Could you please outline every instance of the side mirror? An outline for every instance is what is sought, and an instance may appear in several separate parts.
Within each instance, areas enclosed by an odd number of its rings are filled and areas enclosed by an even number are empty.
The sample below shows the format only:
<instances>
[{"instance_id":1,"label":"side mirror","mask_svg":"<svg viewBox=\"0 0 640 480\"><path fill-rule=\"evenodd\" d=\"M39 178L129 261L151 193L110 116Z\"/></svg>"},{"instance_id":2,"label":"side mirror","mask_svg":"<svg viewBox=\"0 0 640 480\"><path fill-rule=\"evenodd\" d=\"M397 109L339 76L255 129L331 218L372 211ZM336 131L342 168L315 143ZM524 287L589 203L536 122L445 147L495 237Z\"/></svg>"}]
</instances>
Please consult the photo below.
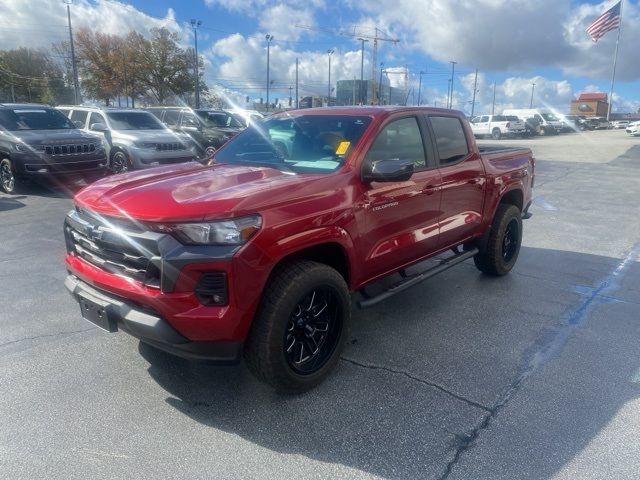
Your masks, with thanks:
<instances>
[{"instance_id":1,"label":"side mirror","mask_svg":"<svg viewBox=\"0 0 640 480\"><path fill-rule=\"evenodd\" d=\"M77 120L76 120L72 123L79 129L85 128L84 127L84 122Z\"/></svg>"},{"instance_id":2,"label":"side mirror","mask_svg":"<svg viewBox=\"0 0 640 480\"><path fill-rule=\"evenodd\" d=\"M371 171L363 174L363 180L366 182L400 182L409 180L412 176L414 172L414 167L413 163L401 163L398 158L377 161L372 164Z\"/></svg>"},{"instance_id":3,"label":"side mirror","mask_svg":"<svg viewBox=\"0 0 640 480\"><path fill-rule=\"evenodd\" d=\"M106 124L100 122L98 123L94 123L90 125L90 129L91 131L102 132L106 132L109 130Z\"/></svg>"}]
</instances>

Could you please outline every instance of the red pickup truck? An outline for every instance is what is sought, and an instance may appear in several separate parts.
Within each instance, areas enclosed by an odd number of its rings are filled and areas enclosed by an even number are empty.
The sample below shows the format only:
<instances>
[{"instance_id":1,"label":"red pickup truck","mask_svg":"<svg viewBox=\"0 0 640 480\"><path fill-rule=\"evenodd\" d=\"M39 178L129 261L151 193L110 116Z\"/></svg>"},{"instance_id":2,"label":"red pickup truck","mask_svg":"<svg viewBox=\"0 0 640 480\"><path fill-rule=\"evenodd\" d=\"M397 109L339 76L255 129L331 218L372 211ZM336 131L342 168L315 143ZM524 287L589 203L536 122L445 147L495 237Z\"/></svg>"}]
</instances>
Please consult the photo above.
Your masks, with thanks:
<instances>
[{"instance_id":1,"label":"red pickup truck","mask_svg":"<svg viewBox=\"0 0 640 480\"><path fill-rule=\"evenodd\" d=\"M302 110L274 115L242 132L217 151L211 165L182 164L110 177L83 189L75 198L75 207L65 219L67 288L80 305L83 317L110 332L124 331L157 348L186 358L225 363L237 363L244 354L249 370L281 391L301 392L318 384L336 364L347 339L353 293L360 307L370 306L471 257L484 274L505 275L514 266L520 249L523 219L528 217L534 179L534 161L530 149L479 149L463 113L443 109L359 107ZM412 274L406 268L436 255L436 265Z\"/></svg>"}]
</instances>

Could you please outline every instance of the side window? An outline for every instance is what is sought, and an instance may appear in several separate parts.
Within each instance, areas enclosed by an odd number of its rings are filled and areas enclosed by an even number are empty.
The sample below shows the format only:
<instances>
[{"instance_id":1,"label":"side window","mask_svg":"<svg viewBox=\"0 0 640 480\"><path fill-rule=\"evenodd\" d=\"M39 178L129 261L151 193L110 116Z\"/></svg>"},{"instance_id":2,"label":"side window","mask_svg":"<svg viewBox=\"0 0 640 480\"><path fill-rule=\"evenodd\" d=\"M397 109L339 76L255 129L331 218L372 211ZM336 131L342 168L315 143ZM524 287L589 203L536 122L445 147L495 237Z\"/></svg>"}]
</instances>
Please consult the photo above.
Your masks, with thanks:
<instances>
[{"instance_id":1,"label":"side window","mask_svg":"<svg viewBox=\"0 0 640 480\"><path fill-rule=\"evenodd\" d=\"M99 113L95 112L91 112L90 116L89 125L89 129L93 124L98 123L102 123L107 124L105 118Z\"/></svg>"},{"instance_id":2,"label":"side window","mask_svg":"<svg viewBox=\"0 0 640 480\"><path fill-rule=\"evenodd\" d=\"M489 122L489 116L482 116L480 122L481 123L485 123Z\"/></svg>"},{"instance_id":3,"label":"side window","mask_svg":"<svg viewBox=\"0 0 640 480\"><path fill-rule=\"evenodd\" d=\"M70 120L74 122L78 121L81 122L82 126L81 128L84 128L88 116L88 112L86 111L74 110L70 116Z\"/></svg>"},{"instance_id":4,"label":"side window","mask_svg":"<svg viewBox=\"0 0 640 480\"><path fill-rule=\"evenodd\" d=\"M162 121L162 115L163 111L159 109L149 109L151 110L147 110L154 115L158 120Z\"/></svg>"},{"instance_id":5,"label":"side window","mask_svg":"<svg viewBox=\"0 0 640 480\"><path fill-rule=\"evenodd\" d=\"M166 112L165 110L164 122L167 126L174 127L178 126L179 119L180 113L178 110L167 110Z\"/></svg>"},{"instance_id":6,"label":"side window","mask_svg":"<svg viewBox=\"0 0 640 480\"><path fill-rule=\"evenodd\" d=\"M189 112L183 112L183 114L181 124L184 127L198 127L199 123L194 114L193 114Z\"/></svg>"},{"instance_id":7,"label":"side window","mask_svg":"<svg viewBox=\"0 0 640 480\"><path fill-rule=\"evenodd\" d=\"M462 124L458 118L452 117L446 117L430 116L430 120L436 139L436 146L439 153L440 160L440 164L444 165L457 162L467 156L469 151L465 134Z\"/></svg>"},{"instance_id":8,"label":"side window","mask_svg":"<svg viewBox=\"0 0 640 480\"><path fill-rule=\"evenodd\" d=\"M422 138L417 119L413 117L396 120L390 123L379 133L369 150L366 156L367 161L372 162L395 159L399 162L404 163L413 163L416 170L422 169L426 167L426 158Z\"/></svg>"},{"instance_id":9,"label":"side window","mask_svg":"<svg viewBox=\"0 0 640 480\"><path fill-rule=\"evenodd\" d=\"M544 123L544 119L539 114L535 114L535 117L534 117L538 122L543 123Z\"/></svg>"}]
</instances>

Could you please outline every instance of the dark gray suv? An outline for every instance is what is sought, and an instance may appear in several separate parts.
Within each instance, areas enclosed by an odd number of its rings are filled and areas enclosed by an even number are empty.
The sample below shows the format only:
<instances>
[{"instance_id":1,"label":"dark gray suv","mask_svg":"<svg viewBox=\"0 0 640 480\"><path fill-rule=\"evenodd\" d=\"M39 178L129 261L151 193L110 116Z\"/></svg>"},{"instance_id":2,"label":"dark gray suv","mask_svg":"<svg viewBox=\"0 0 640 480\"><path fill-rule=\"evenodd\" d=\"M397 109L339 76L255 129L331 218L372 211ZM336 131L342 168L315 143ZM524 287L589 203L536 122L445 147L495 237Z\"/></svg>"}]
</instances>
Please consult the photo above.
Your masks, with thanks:
<instances>
[{"instance_id":1,"label":"dark gray suv","mask_svg":"<svg viewBox=\"0 0 640 480\"><path fill-rule=\"evenodd\" d=\"M15 193L19 188L21 181L29 177L46 177L63 174L79 174L95 177L107 174L107 160L101 137L97 135L81 131L67 118L62 113L51 107L37 104L0 104L0 188L7 193Z\"/></svg>"}]
</instances>

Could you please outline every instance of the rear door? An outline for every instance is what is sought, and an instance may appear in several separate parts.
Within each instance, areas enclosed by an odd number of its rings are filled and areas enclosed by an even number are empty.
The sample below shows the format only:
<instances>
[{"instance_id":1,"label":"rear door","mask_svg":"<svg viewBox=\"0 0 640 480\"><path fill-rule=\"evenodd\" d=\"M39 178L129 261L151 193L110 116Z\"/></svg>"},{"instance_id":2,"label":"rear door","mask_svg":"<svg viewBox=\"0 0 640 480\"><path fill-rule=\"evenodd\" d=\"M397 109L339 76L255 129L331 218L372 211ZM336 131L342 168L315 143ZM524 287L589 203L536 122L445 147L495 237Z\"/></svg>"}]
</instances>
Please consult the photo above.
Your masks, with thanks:
<instances>
[{"instance_id":1,"label":"rear door","mask_svg":"<svg viewBox=\"0 0 640 480\"><path fill-rule=\"evenodd\" d=\"M441 181L441 209L439 246L442 248L455 245L476 234L481 224L486 184L485 172L481 157L469 142L462 121L457 116L442 114L433 114L428 116L430 129L436 149Z\"/></svg>"},{"instance_id":2,"label":"rear door","mask_svg":"<svg viewBox=\"0 0 640 480\"><path fill-rule=\"evenodd\" d=\"M485 115L480 117L478 122L476 124L477 128L475 129L475 133L479 135L488 135L490 132L490 116Z\"/></svg>"},{"instance_id":3,"label":"rear door","mask_svg":"<svg viewBox=\"0 0 640 480\"><path fill-rule=\"evenodd\" d=\"M364 265L369 278L389 271L416 260L432 252L438 246L438 223L440 203L440 176L424 117L411 115L390 119L381 129L366 153L362 169L366 169L379 160L395 160L400 163L413 163L415 171L410 180L403 182L372 182L366 185L364 195L361 242L365 259Z\"/></svg>"}]
</instances>

